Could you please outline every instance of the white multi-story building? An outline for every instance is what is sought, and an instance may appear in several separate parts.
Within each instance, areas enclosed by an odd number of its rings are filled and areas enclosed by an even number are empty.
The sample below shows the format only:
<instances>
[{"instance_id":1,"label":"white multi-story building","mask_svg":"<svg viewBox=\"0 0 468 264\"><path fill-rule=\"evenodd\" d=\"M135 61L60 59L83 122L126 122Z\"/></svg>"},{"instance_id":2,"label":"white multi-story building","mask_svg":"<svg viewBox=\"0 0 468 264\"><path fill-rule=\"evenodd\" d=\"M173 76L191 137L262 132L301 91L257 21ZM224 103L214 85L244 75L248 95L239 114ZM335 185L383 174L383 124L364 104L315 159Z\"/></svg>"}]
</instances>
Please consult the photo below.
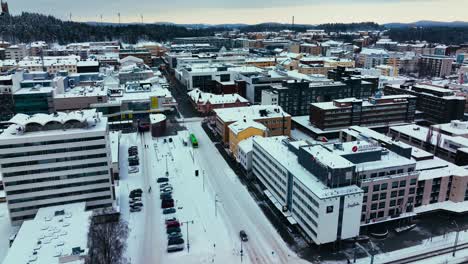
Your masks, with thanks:
<instances>
[{"instance_id":1,"label":"white multi-story building","mask_svg":"<svg viewBox=\"0 0 468 264\"><path fill-rule=\"evenodd\" d=\"M253 149L252 170L254 175L266 188L265 193L273 203L285 216L291 224L298 224L308 237L316 244L323 244L354 237L359 235L360 219L363 196L363 191L355 185L332 188L327 186L299 163L298 156L301 147L309 144L303 141L289 142L285 136L267 138L257 137L253 138Z\"/></svg>"},{"instance_id":2,"label":"white multi-story building","mask_svg":"<svg viewBox=\"0 0 468 264\"><path fill-rule=\"evenodd\" d=\"M41 114L30 116L19 113L8 122L12 124L0 134L0 170L3 178L11 223L17 224L34 217L39 208L71 203L85 202L88 209L111 206L113 202L113 181L111 175L111 155L108 134L107 118L102 117L95 109L67 113Z\"/></svg>"}]
</instances>

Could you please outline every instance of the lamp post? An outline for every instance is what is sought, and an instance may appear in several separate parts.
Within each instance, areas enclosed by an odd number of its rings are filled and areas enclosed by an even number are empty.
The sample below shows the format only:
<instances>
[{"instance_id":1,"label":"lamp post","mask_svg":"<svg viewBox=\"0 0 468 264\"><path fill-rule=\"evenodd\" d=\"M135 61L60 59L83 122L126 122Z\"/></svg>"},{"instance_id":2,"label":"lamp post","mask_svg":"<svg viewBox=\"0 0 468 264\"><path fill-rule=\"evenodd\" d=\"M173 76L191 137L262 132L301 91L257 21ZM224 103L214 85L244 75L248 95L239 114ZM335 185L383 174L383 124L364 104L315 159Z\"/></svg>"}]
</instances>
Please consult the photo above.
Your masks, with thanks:
<instances>
[{"instance_id":1,"label":"lamp post","mask_svg":"<svg viewBox=\"0 0 468 264\"><path fill-rule=\"evenodd\" d=\"M217 203L222 201L218 199L217 200L218 194L215 194L214 207L215 205L215 217L217 217Z\"/></svg>"},{"instance_id":2,"label":"lamp post","mask_svg":"<svg viewBox=\"0 0 468 264\"><path fill-rule=\"evenodd\" d=\"M453 249L453 253L452 256L455 257L456 249L459 237L459 234L460 230L458 225L456 221L454 219L453 222L455 224L457 231L456 230L456 235Z\"/></svg>"},{"instance_id":3,"label":"lamp post","mask_svg":"<svg viewBox=\"0 0 468 264\"><path fill-rule=\"evenodd\" d=\"M189 237L189 224L193 224L195 222L192 220L190 221L185 221L180 223L182 224L186 224L187 230L187 251L188 253L190 248Z\"/></svg>"}]
</instances>

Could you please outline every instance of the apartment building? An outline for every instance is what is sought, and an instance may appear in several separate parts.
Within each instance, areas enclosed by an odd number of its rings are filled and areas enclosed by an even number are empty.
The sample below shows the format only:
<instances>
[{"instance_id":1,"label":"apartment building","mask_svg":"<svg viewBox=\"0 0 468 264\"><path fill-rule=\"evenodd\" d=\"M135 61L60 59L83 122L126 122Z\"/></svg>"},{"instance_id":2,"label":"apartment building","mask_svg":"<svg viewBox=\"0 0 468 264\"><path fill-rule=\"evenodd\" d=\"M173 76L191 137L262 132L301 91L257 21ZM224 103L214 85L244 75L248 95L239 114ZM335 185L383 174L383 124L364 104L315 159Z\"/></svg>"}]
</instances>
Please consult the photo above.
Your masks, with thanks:
<instances>
[{"instance_id":1,"label":"apartment building","mask_svg":"<svg viewBox=\"0 0 468 264\"><path fill-rule=\"evenodd\" d=\"M267 134L270 136L290 135L291 125L291 116L283 110L280 106L272 105L252 105L254 106L217 109L213 110L215 114L214 120L215 130L225 144L228 144L229 140L229 125L236 122L244 119L256 121L264 125L267 129Z\"/></svg>"},{"instance_id":2,"label":"apartment building","mask_svg":"<svg viewBox=\"0 0 468 264\"><path fill-rule=\"evenodd\" d=\"M425 77L425 76L436 77L442 77L449 76L452 70L452 66L454 59L450 57L446 56L428 55L422 55L419 60L419 75Z\"/></svg>"},{"instance_id":3,"label":"apartment building","mask_svg":"<svg viewBox=\"0 0 468 264\"><path fill-rule=\"evenodd\" d=\"M367 126L388 126L392 124L412 123L414 121L416 108L416 97L409 95L384 96L378 95L365 100L353 98L339 99L332 102L312 103L310 109L310 123L323 131L340 129L354 125Z\"/></svg>"},{"instance_id":4,"label":"apartment building","mask_svg":"<svg viewBox=\"0 0 468 264\"><path fill-rule=\"evenodd\" d=\"M203 114L207 114L211 113L215 109L224 108L237 107L248 106L249 104L248 100L244 98L238 94L221 94L221 95L203 92L197 88L188 93L190 101L194 107L198 112Z\"/></svg>"},{"instance_id":5,"label":"apartment building","mask_svg":"<svg viewBox=\"0 0 468 264\"><path fill-rule=\"evenodd\" d=\"M88 209L111 206L114 198L113 184L111 168L111 155L108 137L107 119L93 109L67 113L43 114L32 115L18 114L9 121L10 125L0 136L0 168L4 183L10 219L13 224L19 224L34 217L39 208L79 202L85 202Z\"/></svg>"}]
</instances>

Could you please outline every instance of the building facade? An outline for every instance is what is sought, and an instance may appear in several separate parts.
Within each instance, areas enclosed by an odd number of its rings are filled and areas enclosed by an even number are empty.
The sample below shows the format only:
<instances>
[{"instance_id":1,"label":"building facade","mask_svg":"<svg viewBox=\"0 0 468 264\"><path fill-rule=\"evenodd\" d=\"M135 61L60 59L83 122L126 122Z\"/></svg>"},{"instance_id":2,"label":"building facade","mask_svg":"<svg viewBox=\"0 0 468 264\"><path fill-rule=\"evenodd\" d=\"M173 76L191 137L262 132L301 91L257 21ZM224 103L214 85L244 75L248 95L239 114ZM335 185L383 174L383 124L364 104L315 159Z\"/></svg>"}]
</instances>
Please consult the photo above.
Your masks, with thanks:
<instances>
[{"instance_id":1,"label":"building facade","mask_svg":"<svg viewBox=\"0 0 468 264\"><path fill-rule=\"evenodd\" d=\"M75 112L54 114L50 115L40 114L32 116L18 114L9 121L10 125L0 136L0 166L5 188L10 219L13 224L18 224L25 220L34 218L38 209L44 207L79 202L85 202L88 209L112 206L114 197L113 182L111 175L111 157L108 136L107 120L94 110L84 110Z\"/></svg>"}]
</instances>

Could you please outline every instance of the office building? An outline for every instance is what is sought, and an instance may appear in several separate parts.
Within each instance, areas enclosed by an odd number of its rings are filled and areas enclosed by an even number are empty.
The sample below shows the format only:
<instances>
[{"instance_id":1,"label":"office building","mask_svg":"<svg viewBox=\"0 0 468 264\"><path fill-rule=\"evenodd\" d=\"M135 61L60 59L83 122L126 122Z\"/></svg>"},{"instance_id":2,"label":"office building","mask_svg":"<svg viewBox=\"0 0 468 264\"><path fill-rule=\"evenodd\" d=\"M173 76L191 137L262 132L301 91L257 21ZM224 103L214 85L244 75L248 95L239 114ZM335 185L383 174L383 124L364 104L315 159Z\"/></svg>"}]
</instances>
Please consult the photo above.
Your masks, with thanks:
<instances>
[{"instance_id":1,"label":"office building","mask_svg":"<svg viewBox=\"0 0 468 264\"><path fill-rule=\"evenodd\" d=\"M10 125L0 136L0 167L5 188L10 219L13 224L19 224L25 220L32 219L40 208L45 207L80 202L85 202L88 209L111 206L114 198L110 151L108 135L107 119L93 109L67 113L43 114L30 115L17 114L9 121Z\"/></svg>"},{"instance_id":2,"label":"office building","mask_svg":"<svg viewBox=\"0 0 468 264\"><path fill-rule=\"evenodd\" d=\"M353 98L340 99L330 102L312 103L310 110L310 120L311 124L322 130L335 130L355 125L375 127L378 126L388 126L392 124L413 123L416 109L416 97L409 95L383 96L378 95L365 100Z\"/></svg>"},{"instance_id":3,"label":"office building","mask_svg":"<svg viewBox=\"0 0 468 264\"><path fill-rule=\"evenodd\" d=\"M138 49L120 49L119 52L119 57L120 59L124 59L125 57L130 56L136 57L142 59L146 65L152 65L152 59L151 54L147 49L143 49L142 48Z\"/></svg>"},{"instance_id":4,"label":"office building","mask_svg":"<svg viewBox=\"0 0 468 264\"><path fill-rule=\"evenodd\" d=\"M417 97L416 106L416 110L423 112L424 119L428 122L437 124L446 123L450 123L451 120L462 120L464 115L466 99L464 97L456 96L453 90L447 89L431 85L421 84L406 83L402 85L395 84L393 85L388 85L384 87L384 95L394 95L409 94Z\"/></svg>"}]
</instances>

